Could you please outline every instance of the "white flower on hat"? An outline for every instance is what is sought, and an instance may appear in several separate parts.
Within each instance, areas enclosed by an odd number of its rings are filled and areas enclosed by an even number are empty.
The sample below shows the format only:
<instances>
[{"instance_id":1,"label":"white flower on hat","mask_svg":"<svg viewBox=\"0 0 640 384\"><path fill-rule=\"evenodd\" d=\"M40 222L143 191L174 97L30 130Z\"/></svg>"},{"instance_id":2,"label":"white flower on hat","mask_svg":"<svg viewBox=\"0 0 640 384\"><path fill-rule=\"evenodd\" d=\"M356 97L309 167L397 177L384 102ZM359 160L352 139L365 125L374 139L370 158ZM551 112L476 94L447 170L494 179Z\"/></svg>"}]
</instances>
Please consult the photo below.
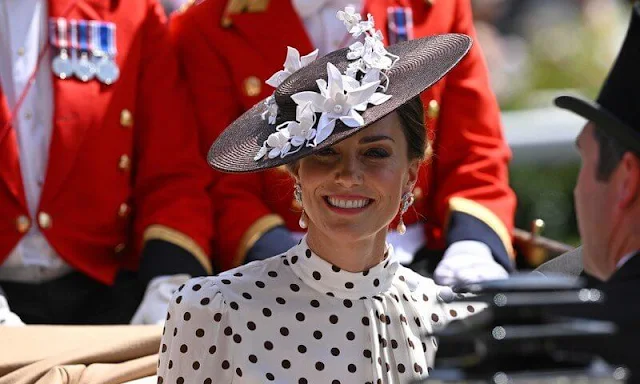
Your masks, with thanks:
<instances>
[{"instance_id":1,"label":"white flower on hat","mask_svg":"<svg viewBox=\"0 0 640 384\"><path fill-rule=\"evenodd\" d=\"M356 9L352 6L348 6L342 11L337 11L337 18L343 22L349 33L353 33L352 30L353 28L357 28L361 20L361 15L354 10Z\"/></svg>"},{"instance_id":2,"label":"white flower on hat","mask_svg":"<svg viewBox=\"0 0 640 384\"><path fill-rule=\"evenodd\" d=\"M266 142L267 146L272 147L268 154L268 158L272 159L279 156L282 157L286 156L289 152L291 148L291 143L289 142L290 136L288 130L283 129L277 131L269 136Z\"/></svg>"},{"instance_id":3,"label":"white flower on hat","mask_svg":"<svg viewBox=\"0 0 640 384\"><path fill-rule=\"evenodd\" d=\"M268 119L268 124L275 124L278 111L278 108L275 99L274 95L270 95L264 102L264 106L265 105L267 109L261 114L262 119L264 120Z\"/></svg>"},{"instance_id":4,"label":"white flower on hat","mask_svg":"<svg viewBox=\"0 0 640 384\"><path fill-rule=\"evenodd\" d=\"M292 74L303 67L314 61L318 55L318 48L309 54L301 57L299 51L296 49L291 47L287 47L287 56L284 65L284 69L277 72L266 81L266 84L276 88Z\"/></svg>"}]
</instances>

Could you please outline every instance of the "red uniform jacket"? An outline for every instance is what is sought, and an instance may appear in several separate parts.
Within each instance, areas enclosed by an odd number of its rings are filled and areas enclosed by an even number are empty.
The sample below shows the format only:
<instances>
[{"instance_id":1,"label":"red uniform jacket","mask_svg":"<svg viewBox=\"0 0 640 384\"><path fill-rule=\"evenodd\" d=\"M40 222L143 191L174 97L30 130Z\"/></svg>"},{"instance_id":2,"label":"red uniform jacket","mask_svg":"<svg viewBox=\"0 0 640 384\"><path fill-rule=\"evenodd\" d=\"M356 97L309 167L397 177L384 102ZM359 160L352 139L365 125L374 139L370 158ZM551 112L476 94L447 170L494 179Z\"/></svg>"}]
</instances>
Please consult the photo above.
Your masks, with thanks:
<instances>
[{"instance_id":1,"label":"red uniform jacket","mask_svg":"<svg viewBox=\"0 0 640 384\"><path fill-rule=\"evenodd\" d=\"M164 12L157 1L79 0L66 15L62 14L74 0L49 0L49 16L71 19L110 21L116 23L117 64L121 71L119 80L109 86L94 80L84 83L74 78L62 80L53 75L54 112L49 160L37 217L30 217L23 189L16 132L10 125L0 144L0 264L32 225L38 225L50 244L64 260L75 268L104 283L111 283L119 268L136 269L144 241L162 240L176 245L198 260L205 269L211 270L207 258L212 230L209 214L211 207L205 191L211 178L205 162L197 153L198 137L191 107L186 101L184 85L179 81L177 60L170 43ZM11 117L5 97L0 89L0 132ZM166 260L158 260L159 264L171 264ZM50 61L41 64L50 67ZM176 273L182 272L176 264Z\"/></svg>"},{"instance_id":2,"label":"red uniform jacket","mask_svg":"<svg viewBox=\"0 0 640 384\"><path fill-rule=\"evenodd\" d=\"M432 160L422 168L415 191L417 199L413 210L404 216L407 224L423 220L429 249L439 249L456 240L480 240L490 245L495 255L500 252L504 265L512 254L511 235L516 198L508 185L508 163L511 153L503 138L497 102L489 86L486 66L478 43L452 72L423 95L429 133L434 142L435 154ZM208 0L172 17L171 31L189 83L203 137L204 152L225 127L243 112L272 93L273 89L263 83L276 71L282 69L287 46L295 47L304 55L314 50L303 25L289 0L271 0L264 11L257 12L249 5L240 13L228 12L228 2ZM292 196L292 180L285 171L277 169L261 173L237 175L217 174L217 185L210 193L216 206L217 245L219 249L221 268L226 269L242 263L248 249L268 230L283 223L292 230L299 231L298 221L300 212ZM451 0L429 3L423 0L367 0L364 8L375 17L376 28L382 30L387 42L387 8L391 6L412 7L415 37L454 32L475 36L469 0ZM267 1L247 2L257 9Z\"/></svg>"}]
</instances>

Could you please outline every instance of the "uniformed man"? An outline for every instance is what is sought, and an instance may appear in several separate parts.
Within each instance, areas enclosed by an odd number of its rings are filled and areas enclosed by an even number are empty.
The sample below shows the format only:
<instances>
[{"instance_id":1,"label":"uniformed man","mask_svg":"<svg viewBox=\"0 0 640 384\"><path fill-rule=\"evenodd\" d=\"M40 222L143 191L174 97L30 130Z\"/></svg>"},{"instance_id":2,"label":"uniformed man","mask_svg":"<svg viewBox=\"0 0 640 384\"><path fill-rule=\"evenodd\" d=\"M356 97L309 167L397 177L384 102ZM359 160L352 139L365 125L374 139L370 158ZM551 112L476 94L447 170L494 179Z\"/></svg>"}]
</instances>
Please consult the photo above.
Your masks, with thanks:
<instances>
[{"instance_id":1,"label":"uniformed man","mask_svg":"<svg viewBox=\"0 0 640 384\"><path fill-rule=\"evenodd\" d=\"M165 16L158 1L12 0L0 2L0 219L0 284L5 296L0 298L0 321L11 323L46 323L53 324L158 323L166 317L166 305L174 288L191 276L212 272L208 256L211 233L210 204L205 192L210 177L204 161L197 153L198 137L179 77L176 58L169 42Z\"/></svg>"},{"instance_id":2,"label":"uniformed man","mask_svg":"<svg viewBox=\"0 0 640 384\"><path fill-rule=\"evenodd\" d=\"M508 184L507 166L511 154L503 136L496 99L489 87L487 71L478 43L458 67L423 95L429 133L435 141L433 162L422 169L414 192L415 206L403 217L407 232L393 231L388 238L404 264L409 264L418 269L426 254L436 251L442 258L434 272L438 283L448 284L506 277L513 266L511 235L516 198ZM274 89L263 84L281 67L289 45L304 55L318 49L320 55L354 43L335 13L351 3L364 20L369 12L382 29L386 44L439 33L457 32L475 36L470 5L468 0L322 0L230 0L199 2L172 18L170 28L193 96L206 150L222 130L241 113L271 94ZM211 196L217 207L215 218L221 269L227 269L245 262L272 256L289 248L303 233L298 224L301 211L293 196L293 183L287 172L274 170L264 173L241 175L219 175Z\"/></svg>"}]
</instances>

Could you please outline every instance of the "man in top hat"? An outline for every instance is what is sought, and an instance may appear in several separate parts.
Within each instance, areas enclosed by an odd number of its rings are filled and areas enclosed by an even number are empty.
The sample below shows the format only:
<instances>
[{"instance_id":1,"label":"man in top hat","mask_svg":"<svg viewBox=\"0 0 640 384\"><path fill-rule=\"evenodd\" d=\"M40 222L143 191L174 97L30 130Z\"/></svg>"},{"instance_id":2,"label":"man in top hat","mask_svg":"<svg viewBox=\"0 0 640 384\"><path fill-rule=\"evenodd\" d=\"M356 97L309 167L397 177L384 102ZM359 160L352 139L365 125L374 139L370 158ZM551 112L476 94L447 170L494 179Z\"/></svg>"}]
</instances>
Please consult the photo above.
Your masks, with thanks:
<instances>
[{"instance_id":1,"label":"man in top hat","mask_svg":"<svg viewBox=\"0 0 640 384\"><path fill-rule=\"evenodd\" d=\"M204 159L198 156L198 137L190 107L185 101L184 90L178 75L178 64L168 38L164 14L158 1L29 0L0 2L0 219L0 300L0 323L98 324L115 323L156 323L164 320L171 292L190 276L209 273L210 203L205 192L210 178Z\"/></svg>"},{"instance_id":2,"label":"man in top hat","mask_svg":"<svg viewBox=\"0 0 640 384\"><path fill-rule=\"evenodd\" d=\"M636 295L640 294L640 86L640 78L638 70L640 63L640 3L633 7L630 26L620 52L595 102L563 95L555 100L557 106L571 111L589 120L575 141L583 161L574 192L579 231L582 239L581 251L568 254L567 259L582 259L582 264L587 275L593 277L591 284L605 292L605 302L602 309L580 312L582 316L612 321L619 327L618 336L599 348L605 358L615 363L623 363L636 370L632 379L634 383L640 381L640 361L637 350L640 339L640 307L635 302ZM566 272L565 266L578 264L566 260L557 264L555 272ZM578 267L568 268L575 274L581 273ZM542 268L546 273L554 272L553 268Z\"/></svg>"},{"instance_id":3,"label":"man in top hat","mask_svg":"<svg viewBox=\"0 0 640 384\"><path fill-rule=\"evenodd\" d=\"M511 153L503 138L497 102L489 86L486 67L477 42L462 63L440 82L423 94L429 135L435 142L433 162L421 170L414 197L416 207L405 214L406 233L402 236L396 220L388 237L403 264L413 263L415 269L433 251L446 251L435 272L435 279L443 284L505 277L512 268L513 252L511 243L515 198L508 184L507 166ZM271 94L274 88L264 84L273 73L282 68L282 57L286 56L287 46L296 47L303 56L318 48L318 55L351 45L354 41L335 14L349 4L354 4L354 13L362 14L364 21L371 14L382 31L386 44L439 33L458 32L475 37L469 1L377 0L353 1L256 0L229 0L225 1L201 1L172 17L171 30L191 91L204 144L212 143L226 126L242 113ZM210 192L216 207L215 222L218 233L216 246L220 253L220 269L228 269L249 261L267 258L289 249L301 236L302 230L298 224L302 210L293 197L293 182L286 171L277 169L258 174L240 175L216 175L215 187Z\"/></svg>"}]
</instances>

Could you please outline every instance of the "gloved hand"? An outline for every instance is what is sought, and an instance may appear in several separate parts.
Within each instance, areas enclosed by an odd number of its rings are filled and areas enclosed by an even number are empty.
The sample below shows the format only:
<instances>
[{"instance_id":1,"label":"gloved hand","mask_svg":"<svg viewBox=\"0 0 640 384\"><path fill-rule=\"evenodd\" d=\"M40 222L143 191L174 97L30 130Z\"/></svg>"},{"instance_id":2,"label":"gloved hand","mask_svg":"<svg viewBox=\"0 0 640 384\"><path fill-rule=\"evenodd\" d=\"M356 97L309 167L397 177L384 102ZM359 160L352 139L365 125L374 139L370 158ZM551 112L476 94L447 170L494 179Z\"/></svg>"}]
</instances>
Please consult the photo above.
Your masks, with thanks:
<instances>
[{"instance_id":1,"label":"gloved hand","mask_svg":"<svg viewBox=\"0 0 640 384\"><path fill-rule=\"evenodd\" d=\"M152 324L163 325L166 318L169 303L175 291L184 283L192 277L187 274L179 274L175 275L168 275L155 277L148 284L142 301L131 320L130 324L135 325Z\"/></svg>"},{"instance_id":2,"label":"gloved hand","mask_svg":"<svg viewBox=\"0 0 640 384\"><path fill-rule=\"evenodd\" d=\"M5 297L0 295L0 326L23 326L25 325L17 314L13 313L10 309L7 301Z\"/></svg>"},{"instance_id":3,"label":"gloved hand","mask_svg":"<svg viewBox=\"0 0 640 384\"><path fill-rule=\"evenodd\" d=\"M488 280L506 279L509 275L507 271L499 264L494 260L490 248L485 244L478 241L466 240L452 243L446 250L442 259L434 271L434 279L437 284L451 286L458 284L464 284Z\"/></svg>"}]
</instances>

